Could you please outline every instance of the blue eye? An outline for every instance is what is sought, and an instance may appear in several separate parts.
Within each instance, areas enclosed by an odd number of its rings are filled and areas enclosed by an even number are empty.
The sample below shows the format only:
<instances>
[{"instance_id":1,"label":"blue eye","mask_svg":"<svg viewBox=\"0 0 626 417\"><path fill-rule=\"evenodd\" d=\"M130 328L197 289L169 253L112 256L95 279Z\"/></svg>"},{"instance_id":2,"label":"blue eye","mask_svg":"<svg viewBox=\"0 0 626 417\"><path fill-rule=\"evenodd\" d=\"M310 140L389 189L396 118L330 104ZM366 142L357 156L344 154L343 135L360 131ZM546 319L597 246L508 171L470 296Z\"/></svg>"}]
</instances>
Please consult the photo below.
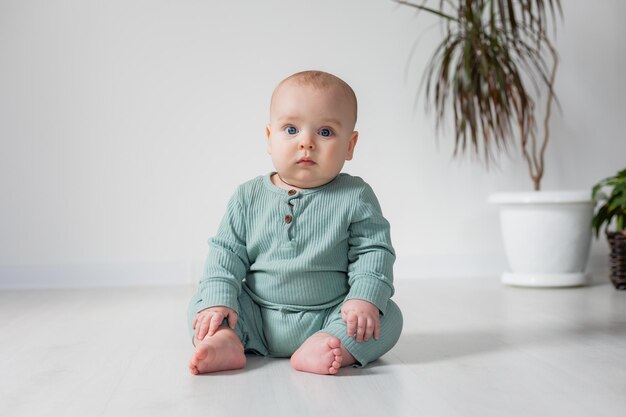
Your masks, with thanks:
<instances>
[{"instance_id":1,"label":"blue eye","mask_svg":"<svg viewBox=\"0 0 626 417\"><path fill-rule=\"evenodd\" d=\"M286 133L293 135L297 133L297 129L293 126L289 126L285 128Z\"/></svg>"},{"instance_id":2,"label":"blue eye","mask_svg":"<svg viewBox=\"0 0 626 417\"><path fill-rule=\"evenodd\" d=\"M324 128L319 131L319 134L324 137L329 137L332 135L333 131L327 128Z\"/></svg>"}]
</instances>

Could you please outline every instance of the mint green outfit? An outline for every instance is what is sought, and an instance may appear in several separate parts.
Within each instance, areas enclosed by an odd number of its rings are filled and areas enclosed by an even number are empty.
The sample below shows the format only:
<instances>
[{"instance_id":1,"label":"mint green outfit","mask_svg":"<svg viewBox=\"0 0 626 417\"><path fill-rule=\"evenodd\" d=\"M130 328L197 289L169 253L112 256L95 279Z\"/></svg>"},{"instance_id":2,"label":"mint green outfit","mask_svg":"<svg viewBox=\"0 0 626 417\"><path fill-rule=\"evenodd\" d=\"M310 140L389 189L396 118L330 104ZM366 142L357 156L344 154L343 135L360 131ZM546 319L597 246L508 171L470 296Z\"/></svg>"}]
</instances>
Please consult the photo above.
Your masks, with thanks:
<instances>
[{"instance_id":1,"label":"mint green outfit","mask_svg":"<svg viewBox=\"0 0 626 417\"><path fill-rule=\"evenodd\" d=\"M397 343L402 327L402 314L390 297L394 294L392 266L396 255L391 244L389 223L383 216L374 191L360 178L341 173L330 183L316 188L303 190L285 190L273 185L269 175L258 177L239 186L230 200L216 236L209 240L209 250L198 290L190 302L188 313L189 324L199 311L215 306L225 306L237 311L239 318L235 329L247 351L278 357L289 357L311 335L320 331L337 336L346 348L362 366L380 357ZM381 313L381 335L379 339L358 343L347 335L346 326L341 317L341 304L348 299L366 300L376 305Z\"/></svg>"}]
</instances>

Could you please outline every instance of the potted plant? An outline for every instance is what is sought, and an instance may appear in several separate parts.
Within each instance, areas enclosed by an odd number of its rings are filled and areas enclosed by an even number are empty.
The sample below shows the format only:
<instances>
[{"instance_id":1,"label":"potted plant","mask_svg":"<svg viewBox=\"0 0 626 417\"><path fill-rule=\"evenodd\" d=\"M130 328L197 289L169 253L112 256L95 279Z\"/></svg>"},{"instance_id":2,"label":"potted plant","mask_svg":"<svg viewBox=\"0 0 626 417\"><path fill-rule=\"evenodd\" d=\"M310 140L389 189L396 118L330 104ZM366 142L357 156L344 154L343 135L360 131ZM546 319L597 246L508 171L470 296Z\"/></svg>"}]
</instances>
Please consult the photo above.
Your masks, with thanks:
<instances>
[{"instance_id":1,"label":"potted plant","mask_svg":"<svg viewBox=\"0 0 626 417\"><path fill-rule=\"evenodd\" d=\"M626 290L626 169L623 169L613 176L603 179L594 186L592 190L592 198L597 204L591 227L595 230L596 237L598 239L601 229L604 229L611 249L610 258L611 267L610 278L616 289L621 290Z\"/></svg>"},{"instance_id":2,"label":"potted plant","mask_svg":"<svg viewBox=\"0 0 626 417\"><path fill-rule=\"evenodd\" d=\"M511 270L502 275L504 283L527 286L566 286L583 285L589 280L585 271L591 240L589 225L594 210L588 191L566 192L544 192L540 190L545 168L544 157L549 139L549 123L555 98L554 85L558 63L558 55L548 34L547 24L561 14L560 0L458 0L442 1L414 0L420 4L399 0L394 1L438 16L444 24L444 37L432 55L422 79L426 102L434 108L438 130L451 118L455 139L454 156L468 152L488 165L499 153L518 143L533 183L533 192L502 193L491 195L490 202L501 205L501 222L505 249ZM541 129L537 126L538 102L543 87L545 104Z\"/></svg>"}]
</instances>

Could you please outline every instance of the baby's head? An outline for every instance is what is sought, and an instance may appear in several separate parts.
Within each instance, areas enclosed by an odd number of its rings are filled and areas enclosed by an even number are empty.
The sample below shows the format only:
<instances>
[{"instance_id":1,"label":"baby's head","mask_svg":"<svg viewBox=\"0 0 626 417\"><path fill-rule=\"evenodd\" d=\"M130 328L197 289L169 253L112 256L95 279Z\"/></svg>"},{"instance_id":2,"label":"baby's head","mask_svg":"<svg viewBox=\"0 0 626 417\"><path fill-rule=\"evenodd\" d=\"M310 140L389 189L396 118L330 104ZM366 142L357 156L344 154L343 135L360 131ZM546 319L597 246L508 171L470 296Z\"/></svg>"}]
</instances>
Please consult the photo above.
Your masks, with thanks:
<instances>
[{"instance_id":1,"label":"baby's head","mask_svg":"<svg viewBox=\"0 0 626 417\"><path fill-rule=\"evenodd\" d=\"M272 106L280 97L279 93L282 87L304 88L309 87L319 92L328 94L340 99L338 104L352 115L352 129L354 128L357 118L357 101L356 96L352 88L344 81L338 77L329 73L321 71L314 71L304 71L296 73L282 80L275 89L272 95L270 106L270 119L272 115Z\"/></svg>"},{"instance_id":2,"label":"baby's head","mask_svg":"<svg viewBox=\"0 0 626 417\"><path fill-rule=\"evenodd\" d=\"M284 188L291 188L287 184L300 188L313 188L329 182L339 174L346 160L351 160L358 137L358 132L354 131L357 115L357 103L355 94L349 85L334 75L319 71L305 71L294 74L282 81L275 89L270 103L270 122L266 128L268 139L268 150L279 176L275 184Z\"/></svg>"}]
</instances>

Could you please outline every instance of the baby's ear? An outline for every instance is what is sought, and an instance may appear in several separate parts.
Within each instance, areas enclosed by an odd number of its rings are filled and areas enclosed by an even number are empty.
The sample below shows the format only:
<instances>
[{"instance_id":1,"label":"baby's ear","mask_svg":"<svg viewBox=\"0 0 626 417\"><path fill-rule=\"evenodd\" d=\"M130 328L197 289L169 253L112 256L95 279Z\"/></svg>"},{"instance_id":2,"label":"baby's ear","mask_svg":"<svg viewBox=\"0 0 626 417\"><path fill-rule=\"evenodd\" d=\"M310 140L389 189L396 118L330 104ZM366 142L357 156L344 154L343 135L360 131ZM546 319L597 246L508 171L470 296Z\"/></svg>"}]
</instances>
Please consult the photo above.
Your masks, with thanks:
<instances>
[{"instance_id":1,"label":"baby's ear","mask_svg":"<svg viewBox=\"0 0 626 417\"><path fill-rule=\"evenodd\" d=\"M271 141L269 140L271 133L270 124L266 125L266 135L268 140L267 143L267 151L271 156Z\"/></svg>"},{"instance_id":2,"label":"baby's ear","mask_svg":"<svg viewBox=\"0 0 626 417\"><path fill-rule=\"evenodd\" d=\"M358 132L354 131L349 141L348 148L348 152L346 158L347 161L352 160L354 151L354 149L358 140Z\"/></svg>"}]
</instances>

